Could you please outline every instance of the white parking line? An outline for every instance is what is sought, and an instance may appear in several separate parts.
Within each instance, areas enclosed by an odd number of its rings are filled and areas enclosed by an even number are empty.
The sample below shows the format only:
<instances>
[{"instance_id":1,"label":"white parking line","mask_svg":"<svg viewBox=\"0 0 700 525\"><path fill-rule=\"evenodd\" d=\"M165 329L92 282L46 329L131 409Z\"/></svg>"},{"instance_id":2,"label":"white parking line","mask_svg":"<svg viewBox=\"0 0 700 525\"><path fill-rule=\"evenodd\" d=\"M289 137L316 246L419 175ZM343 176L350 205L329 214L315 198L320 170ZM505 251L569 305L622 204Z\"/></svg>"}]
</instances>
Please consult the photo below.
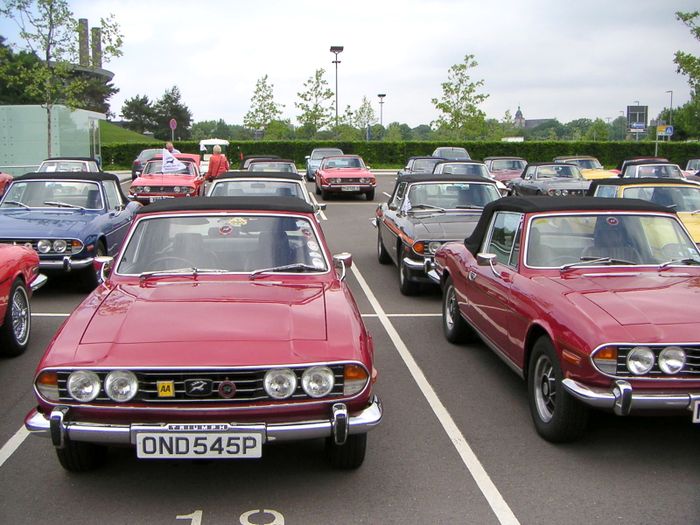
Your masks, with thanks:
<instances>
[{"instance_id":1,"label":"white parking line","mask_svg":"<svg viewBox=\"0 0 700 525\"><path fill-rule=\"evenodd\" d=\"M5 444L0 451L0 468L4 463L16 450L19 447L29 434L29 432L23 425Z\"/></svg>"},{"instance_id":2,"label":"white parking line","mask_svg":"<svg viewBox=\"0 0 700 525\"><path fill-rule=\"evenodd\" d=\"M415 381L431 407L479 488L501 524L518 525L518 520L502 496L479 460L471 448L446 408L432 387L381 306L355 264L352 264L351 269L373 308Z\"/></svg>"},{"instance_id":3,"label":"white parking line","mask_svg":"<svg viewBox=\"0 0 700 525\"><path fill-rule=\"evenodd\" d=\"M443 315L440 313L397 313L395 314L385 314L388 318L395 317L440 317ZM361 314L362 317L373 318L379 317L377 313L373 314Z\"/></svg>"}]
</instances>

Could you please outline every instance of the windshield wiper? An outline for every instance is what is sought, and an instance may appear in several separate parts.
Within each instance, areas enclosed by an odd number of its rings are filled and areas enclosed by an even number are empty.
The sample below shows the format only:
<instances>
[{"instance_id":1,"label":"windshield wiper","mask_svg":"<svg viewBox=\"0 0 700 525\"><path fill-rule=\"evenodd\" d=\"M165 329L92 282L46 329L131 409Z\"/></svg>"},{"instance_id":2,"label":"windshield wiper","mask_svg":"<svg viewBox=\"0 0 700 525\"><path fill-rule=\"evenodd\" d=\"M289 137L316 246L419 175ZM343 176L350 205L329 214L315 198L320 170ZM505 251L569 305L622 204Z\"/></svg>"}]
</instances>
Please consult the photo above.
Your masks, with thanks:
<instances>
[{"instance_id":1,"label":"windshield wiper","mask_svg":"<svg viewBox=\"0 0 700 525\"><path fill-rule=\"evenodd\" d=\"M690 258L683 258L679 259L675 259L667 261L659 265L658 269L660 270L665 269L673 265L679 264L686 265L700 265L700 261L696 259Z\"/></svg>"},{"instance_id":2,"label":"windshield wiper","mask_svg":"<svg viewBox=\"0 0 700 525\"><path fill-rule=\"evenodd\" d=\"M21 202L13 200L7 200L2 204L9 204L23 207L27 209L31 209L31 207Z\"/></svg>"},{"instance_id":3,"label":"windshield wiper","mask_svg":"<svg viewBox=\"0 0 700 525\"><path fill-rule=\"evenodd\" d=\"M473 205L467 205L461 204L463 205L456 205L455 208L460 209L483 209L483 206Z\"/></svg>"},{"instance_id":4,"label":"windshield wiper","mask_svg":"<svg viewBox=\"0 0 700 525\"><path fill-rule=\"evenodd\" d=\"M260 269L253 271L250 275L251 280L260 275L266 273L278 272L287 271L321 271L323 269L303 263L294 263L285 265L267 268Z\"/></svg>"},{"instance_id":5,"label":"windshield wiper","mask_svg":"<svg viewBox=\"0 0 700 525\"><path fill-rule=\"evenodd\" d=\"M147 279L151 277L173 275L186 275L190 274L194 277L203 273L227 273L228 270L191 267L184 267L186 268L181 268L166 270L158 270L143 272L139 275L140 280Z\"/></svg>"},{"instance_id":6,"label":"windshield wiper","mask_svg":"<svg viewBox=\"0 0 700 525\"><path fill-rule=\"evenodd\" d=\"M410 212L417 208L422 208L428 210L433 210L441 212L445 212L446 211L444 208L427 204L411 204L411 209L408 211Z\"/></svg>"},{"instance_id":7,"label":"windshield wiper","mask_svg":"<svg viewBox=\"0 0 700 525\"><path fill-rule=\"evenodd\" d=\"M583 256L580 261L566 264L562 265L559 269L561 271L565 271L569 269L578 267L582 266L586 266L598 264L621 264L632 265L639 264L632 261L627 260L623 259L619 259L608 257L597 257L595 258Z\"/></svg>"},{"instance_id":8,"label":"windshield wiper","mask_svg":"<svg viewBox=\"0 0 700 525\"><path fill-rule=\"evenodd\" d=\"M86 210L86 208L82 206L72 204L63 202L55 201L45 201L43 204L51 206L62 207L77 209Z\"/></svg>"}]
</instances>

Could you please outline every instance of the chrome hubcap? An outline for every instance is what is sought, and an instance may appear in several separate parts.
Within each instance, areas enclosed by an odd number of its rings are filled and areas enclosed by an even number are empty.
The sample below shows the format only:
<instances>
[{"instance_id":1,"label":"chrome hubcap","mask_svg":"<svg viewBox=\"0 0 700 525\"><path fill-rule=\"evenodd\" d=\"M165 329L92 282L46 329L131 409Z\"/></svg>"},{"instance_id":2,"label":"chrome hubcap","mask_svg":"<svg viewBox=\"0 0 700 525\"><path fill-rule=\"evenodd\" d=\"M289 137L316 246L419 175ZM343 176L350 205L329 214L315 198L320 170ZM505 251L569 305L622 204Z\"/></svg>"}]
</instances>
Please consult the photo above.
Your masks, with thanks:
<instances>
[{"instance_id":1,"label":"chrome hubcap","mask_svg":"<svg viewBox=\"0 0 700 525\"><path fill-rule=\"evenodd\" d=\"M449 286L446 292L445 299L445 322L448 329L452 330L454 326L454 314L456 306L456 298L453 286Z\"/></svg>"},{"instance_id":2,"label":"chrome hubcap","mask_svg":"<svg viewBox=\"0 0 700 525\"><path fill-rule=\"evenodd\" d=\"M11 305L11 318L13 334L18 344L23 345L27 342L29 334L30 316L30 311L28 298L23 288L17 288L13 295Z\"/></svg>"},{"instance_id":3,"label":"chrome hubcap","mask_svg":"<svg viewBox=\"0 0 700 525\"><path fill-rule=\"evenodd\" d=\"M554 369L550 360L547 356L544 355L539 357L536 364L534 378L535 400L538 413L542 421L548 422L552 419L556 406L556 379L554 373Z\"/></svg>"}]
</instances>

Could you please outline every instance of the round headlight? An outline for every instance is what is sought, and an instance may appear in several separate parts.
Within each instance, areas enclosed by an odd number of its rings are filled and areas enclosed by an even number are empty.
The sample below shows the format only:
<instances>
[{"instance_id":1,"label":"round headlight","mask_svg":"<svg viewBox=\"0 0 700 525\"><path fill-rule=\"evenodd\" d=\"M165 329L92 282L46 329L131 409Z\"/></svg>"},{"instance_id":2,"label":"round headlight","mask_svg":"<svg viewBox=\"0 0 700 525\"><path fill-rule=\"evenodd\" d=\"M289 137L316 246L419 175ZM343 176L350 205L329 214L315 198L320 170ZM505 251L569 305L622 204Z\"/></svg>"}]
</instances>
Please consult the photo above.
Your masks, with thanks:
<instances>
[{"instance_id":1,"label":"round headlight","mask_svg":"<svg viewBox=\"0 0 700 525\"><path fill-rule=\"evenodd\" d=\"M682 370L686 362L686 353L681 347L675 346L671 346L663 349L660 354L658 360L660 369L667 374L676 374Z\"/></svg>"},{"instance_id":2,"label":"round headlight","mask_svg":"<svg viewBox=\"0 0 700 525\"><path fill-rule=\"evenodd\" d=\"M108 374L105 380L104 387L106 394L113 400L117 402L126 402L131 400L136 394L138 390L138 380L133 372L123 371L113 371Z\"/></svg>"},{"instance_id":3,"label":"round headlight","mask_svg":"<svg viewBox=\"0 0 700 525\"><path fill-rule=\"evenodd\" d=\"M264 381L264 389L269 396L275 399L285 399L291 396L295 391L297 384L296 374L290 369L274 369L269 371L265 374Z\"/></svg>"},{"instance_id":4,"label":"round headlight","mask_svg":"<svg viewBox=\"0 0 700 525\"><path fill-rule=\"evenodd\" d=\"M174 193L180 193L181 188L179 186L175 186L173 189Z\"/></svg>"},{"instance_id":5,"label":"round headlight","mask_svg":"<svg viewBox=\"0 0 700 525\"><path fill-rule=\"evenodd\" d=\"M100 380L97 374L91 371L83 370L78 370L70 374L67 381L67 389L70 396L77 401L82 402L89 402L95 399L98 395L100 391Z\"/></svg>"},{"instance_id":6,"label":"round headlight","mask_svg":"<svg viewBox=\"0 0 700 525\"><path fill-rule=\"evenodd\" d=\"M568 195L568 191L566 189L562 189L560 193L563 197L564 196Z\"/></svg>"},{"instance_id":7,"label":"round headlight","mask_svg":"<svg viewBox=\"0 0 700 525\"><path fill-rule=\"evenodd\" d=\"M365 178L361 178L360 177L359 182L365 184L369 182L369 179Z\"/></svg>"},{"instance_id":8,"label":"round headlight","mask_svg":"<svg viewBox=\"0 0 700 525\"><path fill-rule=\"evenodd\" d=\"M331 369L325 366L315 366L304 371L302 378L302 386L304 390L310 397L317 398L325 396L333 390L335 378Z\"/></svg>"},{"instance_id":9,"label":"round headlight","mask_svg":"<svg viewBox=\"0 0 700 525\"><path fill-rule=\"evenodd\" d=\"M433 241L428 244L428 249L429 253L433 254L440 248L442 244L441 242Z\"/></svg>"},{"instance_id":10,"label":"round headlight","mask_svg":"<svg viewBox=\"0 0 700 525\"><path fill-rule=\"evenodd\" d=\"M58 253L64 253L67 247L67 244L65 240L55 240L53 243L53 250Z\"/></svg>"},{"instance_id":11,"label":"round headlight","mask_svg":"<svg viewBox=\"0 0 700 525\"><path fill-rule=\"evenodd\" d=\"M43 239L38 241L37 246L37 250L41 253L48 253L51 249L52 245L51 241Z\"/></svg>"},{"instance_id":12,"label":"round headlight","mask_svg":"<svg viewBox=\"0 0 700 525\"><path fill-rule=\"evenodd\" d=\"M654 353L650 348L641 346L639 347L635 347L628 353L626 363L627 361L627 367L634 375L642 375L648 373L652 368L654 364Z\"/></svg>"},{"instance_id":13,"label":"round headlight","mask_svg":"<svg viewBox=\"0 0 700 525\"><path fill-rule=\"evenodd\" d=\"M151 188L149 186L145 186L144 188L143 186L143 190L145 193L149 193L151 190Z\"/></svg>"}]
</instances>

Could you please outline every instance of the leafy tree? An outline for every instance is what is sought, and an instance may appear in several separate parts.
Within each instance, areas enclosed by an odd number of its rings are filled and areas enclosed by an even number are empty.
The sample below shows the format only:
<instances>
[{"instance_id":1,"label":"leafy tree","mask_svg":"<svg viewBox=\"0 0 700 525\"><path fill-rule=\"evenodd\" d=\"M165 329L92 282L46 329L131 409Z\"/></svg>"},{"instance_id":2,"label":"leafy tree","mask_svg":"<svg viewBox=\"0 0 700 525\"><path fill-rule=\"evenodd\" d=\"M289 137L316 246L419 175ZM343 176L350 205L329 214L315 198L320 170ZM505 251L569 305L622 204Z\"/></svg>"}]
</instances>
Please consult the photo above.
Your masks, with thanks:
<instances>
[{"instance_id":1,"label":"leafy tree","mask_svg":"<svg viewBox=\"0 0 700 525\"><path fill-rule=\"evenodd\" d=\"M591 124L583 137L587 140L600 141L607 141L609 136L609 126L600 118L596 118Z\"/></svg>"},{"instance_id":2,"label":"leafy tree","mask_svg":"<svg viewBox=\"0 0 700 525\"><path fill-rule=\"evenodd\" d=\"M334 106L332 101L334 96L333 92L328 86L327 82L323 77L326 71L322 68L316 70L313 76L308 79L304 84L304 91L297 93L300 100L294 104L301 112L297 119L304 129L305 136L313 137L317 131L326 127L332 122L334 113Z\"/></svg>"},{"instance_id":3,"label":"leafy tree","mask_svg":"<svg viewBox=\"0 0 700 525\"><path fill-rule=\"evenodd\" d=\"M251 107L244 117L243 122L246 127L255 130L265 129L271 121L279 119L282 115L281 108L285 106L275 103L273 92L274 85L268 83L268 75L263 75L256 83L255 91L251 100Z\"/></svg>"},{"instance_id":4,"label":"leafy tree","mask_svg":"<svg viewBox=\"0 0 700 525\"><path fill-rule=\"evenodd\" d=\"M678 68L678 72L688 76L688 80L694 96L700 96L700 57L681 51L676 51L674 61ZM677 19L684 23L690 30L692 35L698 40L700 40L700 28L696 21L700 16L700 11L688 12L679 12L675 13Z\"/></svg>"},{"instance_id":5,"label":"leafy tree","mask_svg":"<svg viewBox=\"0 0 700 525\"><path fill-rule=\"evenodd\" d=\"M370 140L375 141L379 141L384 140L386 133L386 128L380 124L373 124L370 129Z\"/></svg>"},{"instance_id":6,"label":"leafy tree","mask_svg":"<svg viewBox=\"0 0 700 525\"><path fill-rule=\"evenodd\" d=\"M453 65L448 71L448 80L442 83L442 95L440 99L434 97L431 102L441 114L433 124L443 136L461 139L483 135L485 128L485 113L477 107L488 98L487 94L477 93L477 90L483 86L484 80L472 81L469 73L470 69L474 68L478 65L473 54L467 54L462 63Z\"/></svg>"},{"instance_id":7,"label":"leafy tree","mask_svg":"<svg viewBox=\"0 0 700 525\"><path fill-rule=\"evenodd\" d=\"M358 109L353 116L353 122L356 127L364 131L369 126L377 122L377 118L369 100L366 96L363 96L362 102Z\"/></svg>"},{"instance_id":8,"label":"leafy tree","mask_svg":"<svg viewBox=\"0 0 700 525\"><path fill-rule=\"evenodd\" d=\"M79 93L76 93L76 98L78 102L78 106L84 109L106 114L109 118L115 116L111 111L108 99L120 91L110 82L106 83L101 79L91 75L83 73L78 74L83 77L83 86Z\"/></svg>"},{"instance_id":9,"label":"leafy tree","mask_svg":"<svg viewBox=\"0 0 700 525\"><path fill-rule=\"evenodd\" d=\"M625 116L620 116L615 119L609 124L609 140L620 141L625 139L627 131L627 120Z\"/></svg>"},{"instance_id":10,"label":"leafy tree","mask_svg":"<svg viewBox=\"0 0 700 525\"><path fill-rule=\"evenodd\" d=\"M401 126L398 122L391 122L387 127L386 132L384 136L384 140L388 142L399 142L404 140L402 133Z\"/></svg>"},{"instance_id":11,"label":"leafy tree","mask_svg":"<svg viewBox=\"0 0 700 525\"><path fill-rule=\"evenodd\" d=\"M265 129L264 140L290 140L294 139L294 130L289 120L281 120L277 119L270 122Z\"/></svg>"},{"instance_id":12,"label":"leafy tree","mask_svg":"<svg viewBox=\"0 0 700 525\"><path fill-rule=\"evenodd\" d=\"M685 104L673 110L674 140L700 139L700 96L694 96Z\"/></svg>"},{"instance_id":13,"label":"leafy tree","mask_svg":"<svg viewBox=\"0 0 700 525\"><path fill-rule=\"evenodd\" d=\"M585 137L593 123L590 119L585 118L581 118L569 122L564 125L564 135L558 135L562 138L576 141L581 140Z\"/></svg>"},{"instance_id":14,"label":"leafy tree","mask_svg":"<svg viewBox=\"0 0 700 525\"><path fill-rule=\"evenodd\" d=\"M523 130L523 136L528 140L554 140L563 138L565 134L566 130L565 126L561 124L558 120L554 119L545 122L533 128Z\"/></svg>"},{"instance_id":15,"label":"leafy tree","mask_svg":"<svg viewBox=\"0 0 700 525\"><path fill-rule=\"evenodd\" d=\"M29 96L38 98L47 113L47 153L51 157L52 131L52 107L60 102L74 108L81 104L80 93L85 90L86 84L82 75L75 75L73 64L77 59L77 43L76 32L77 22L70 9L67 0L5 0L3 7L0 7L0 15L12 20L18 25L20 37L29 51L39 58L30 75L23 77L24 88ZM122 36L119 31L119 27L111 14L107 19L100 19L102 46L102 60L107 63L111 58L121 56Z\"/></svg>"},{"instance_id":16,"label":"leafy tree","mask_svg":"<svg viewBox=\"0 0 700 525\"><path fill-rule=\"evenodd\" d=\"M32 52L23 51L15 54L10 46L5 45L6 39L0 35L0 104L6 105L17 104L40 104L42 100L37 94L30 94L25 88L25 82L31 76L33 69L40 60Z\"/></svg>"},{"instance_id":17,"label":"leafy tree","mask_svg":"<svg viewBox=\"0 0 700 525\"><path fill-rule=\"evenodd\" d=\"M171 137L171 131L169 125L170 119L174 118L177 123L177 128L174 135L180 140L187 140L190 136L190 127L192 118L192 114L188 107L181 100L181 94L177 86L173 86L170 90L166 90L162 97L154 104L153 108L156 125L154 136L159 139L168 141Z\"/></svg>"},{"instance_id":18,"label":"leafy tree","mask_svg":"<svg viewBox=\"0 0 700 525\"><path fill-rule=\"evenodd\" d=\"M156 127L155 112L152 104L147 95L138 95L126 100L123 105L121 111L121 116L127 120L125 126L126 128L141 134L147 131L153 131Z\"/></svg>"},{"instance_id":19,"label":"leafy tree","mask_svg":"<svg viewBox=\"0 0 700 525\"><path fill-rule=\"evenodd\" d=\"M433 139L433 131L431 127L427 124L423 124L416 127L411 130L411 139L418 141L429 141Z\"/></svg>"}]
</instances>

